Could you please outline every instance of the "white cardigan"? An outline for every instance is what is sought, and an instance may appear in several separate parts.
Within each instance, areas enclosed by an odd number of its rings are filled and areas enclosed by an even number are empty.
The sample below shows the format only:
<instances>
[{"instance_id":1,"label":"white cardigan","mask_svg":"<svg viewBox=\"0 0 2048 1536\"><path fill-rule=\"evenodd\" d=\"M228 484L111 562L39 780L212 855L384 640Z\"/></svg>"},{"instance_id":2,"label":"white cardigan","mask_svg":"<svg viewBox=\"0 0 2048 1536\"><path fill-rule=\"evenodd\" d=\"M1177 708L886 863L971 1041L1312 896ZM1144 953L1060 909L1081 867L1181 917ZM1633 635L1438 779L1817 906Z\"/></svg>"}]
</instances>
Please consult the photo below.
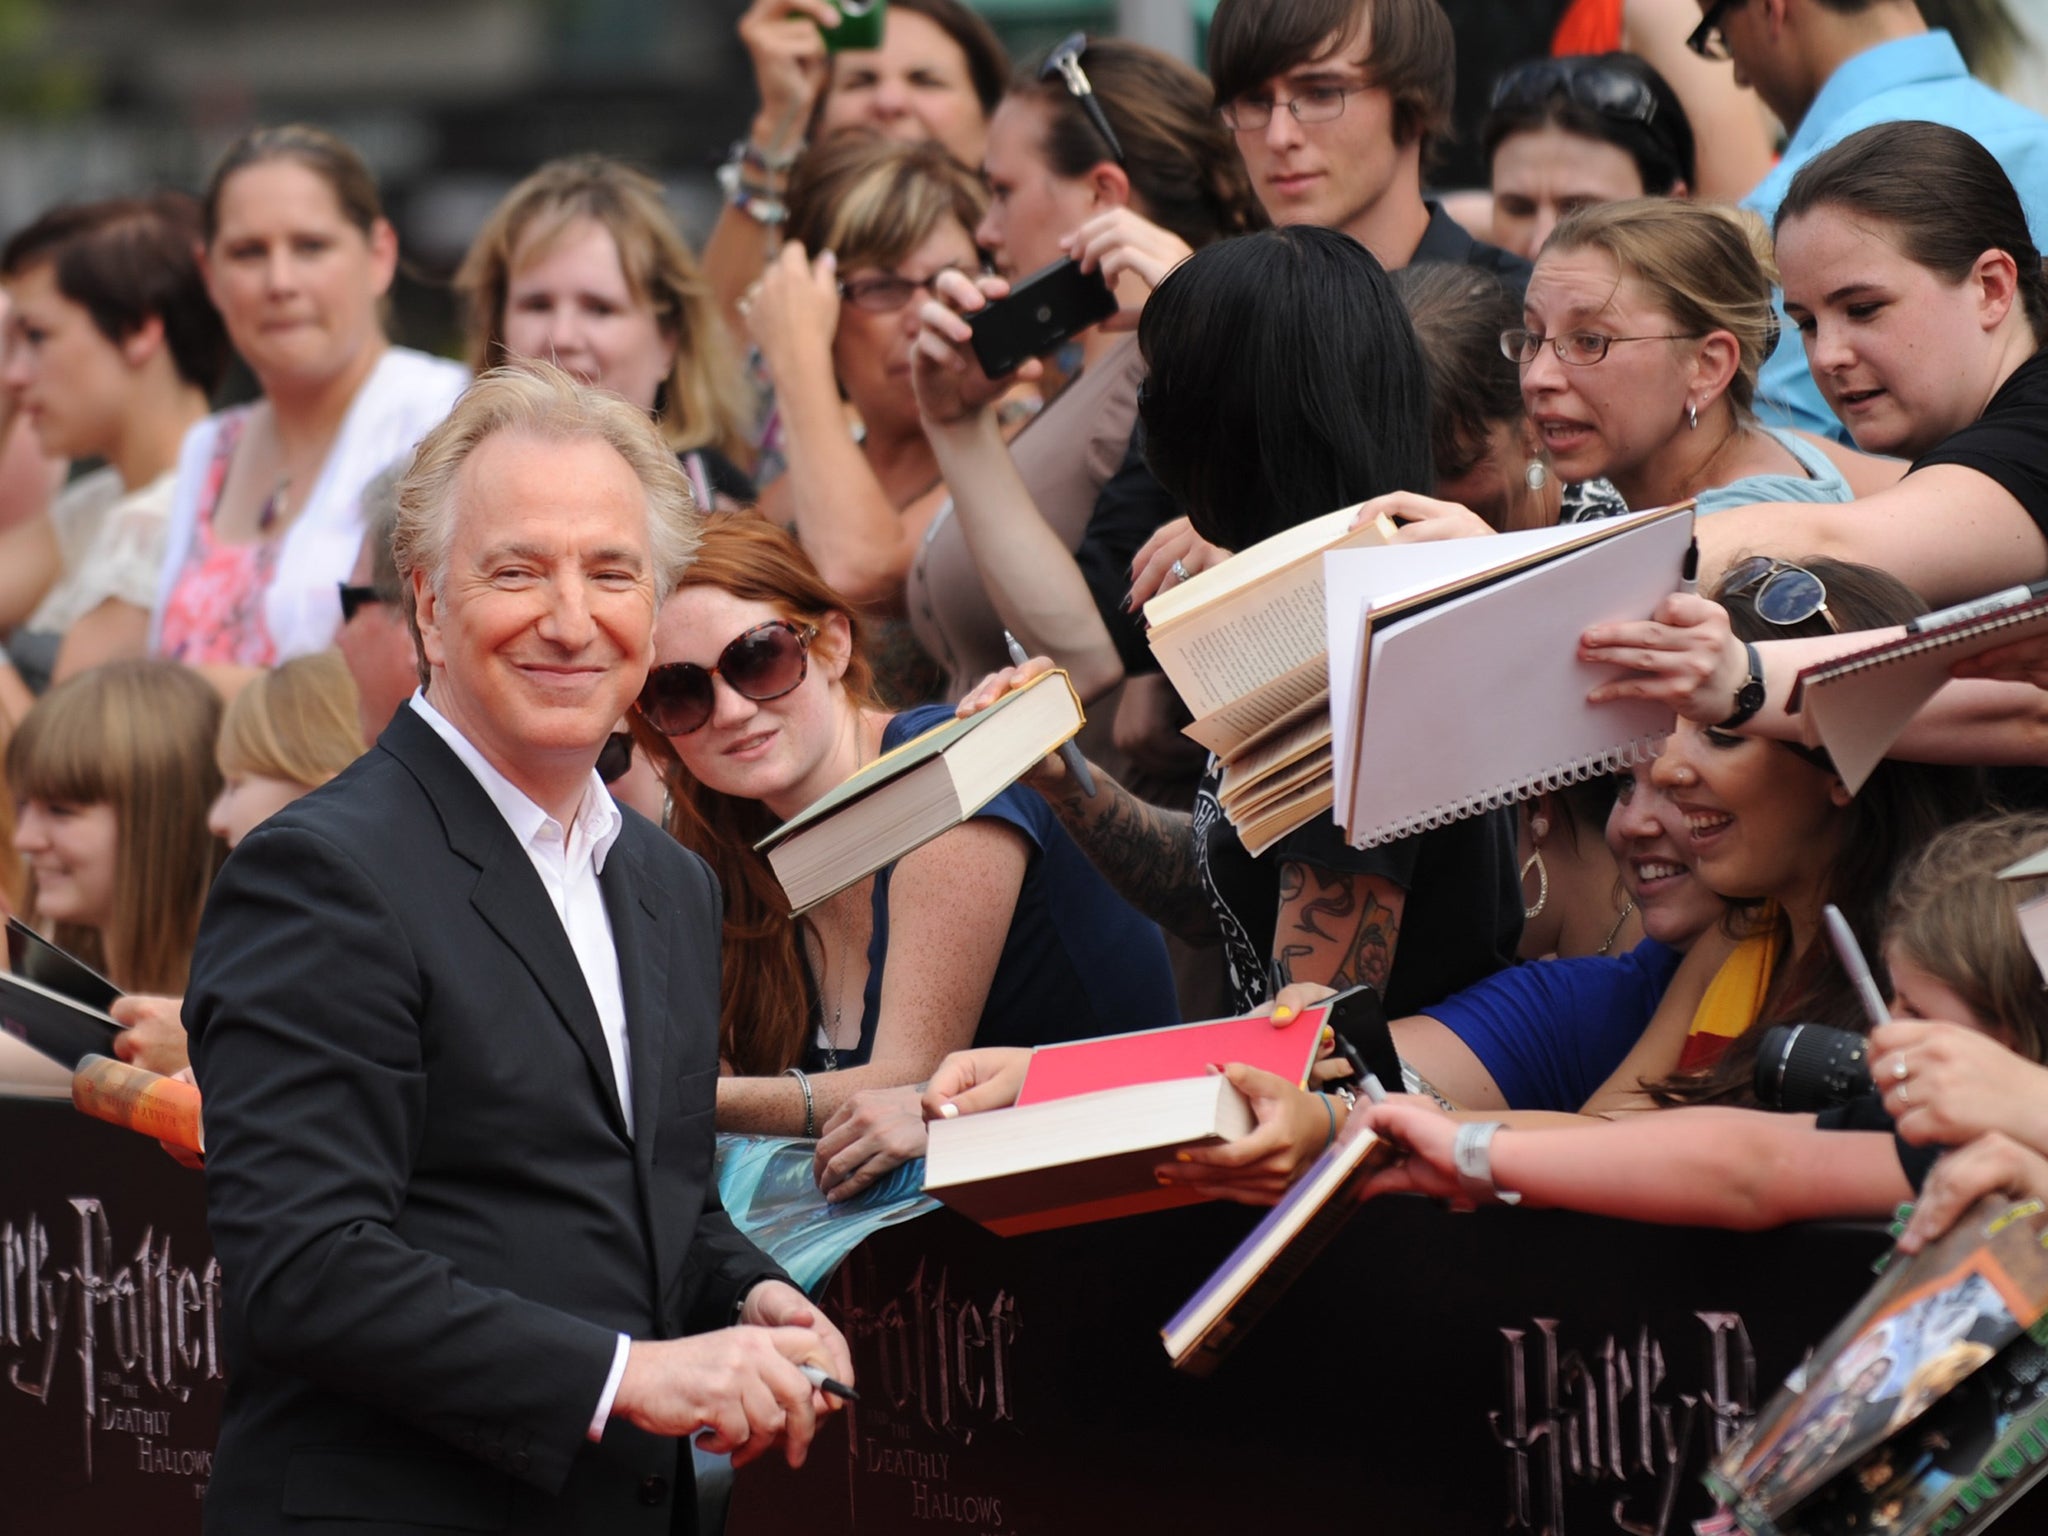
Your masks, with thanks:
<instances>
[{"instance_id":1,"label":"white cardigan","mask_svg":"<svg viewBox=\"0 0 2048 1536\"><path fill-rule=\"evenodd\" d=\"M367 482L410 451L445 415L470 380L461 365L411 350L392 346L355 395L311 493L284 536L273 578L264 596L264 618L279 662L330 646L340 622L337 583L346 580L355 563L365 524L359 499ZM160 654L164 610L196 540L199 506L224 415L216 414L194 425L183 441L172 494L163 563L158 578L149 639L151 654Z\"/></svg>"}]
</instances>

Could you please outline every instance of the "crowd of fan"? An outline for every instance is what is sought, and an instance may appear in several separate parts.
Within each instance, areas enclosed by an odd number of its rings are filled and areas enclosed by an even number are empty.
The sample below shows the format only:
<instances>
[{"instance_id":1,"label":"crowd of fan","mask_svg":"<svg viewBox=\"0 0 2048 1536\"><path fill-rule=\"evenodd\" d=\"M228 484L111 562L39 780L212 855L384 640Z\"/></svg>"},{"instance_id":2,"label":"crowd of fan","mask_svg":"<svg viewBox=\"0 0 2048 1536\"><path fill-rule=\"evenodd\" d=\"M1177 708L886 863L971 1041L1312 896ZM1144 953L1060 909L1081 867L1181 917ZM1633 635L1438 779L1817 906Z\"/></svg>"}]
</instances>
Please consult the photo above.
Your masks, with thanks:
<instances>
[{"instance_id":1,"label":"crowd of fan","mask_svg":"<svg viewBox=\"0 0 2048 1536\"><path fill-rule=\"evenodd\" d=\"M256 128L227 151L205 188L53 208L0 249L8 315L0 400L0 733L6 740L0 899L122 986L123 1054L168 1072L186 1066L177 1006L211 877L248 828L370 750L423 675L390 541L409 453L478 372L542 358L652 414L704 510L701 548L657 620L654 671L600 768L615 795L710 861L724 894L721 1128L817 1136L820 1186L842 1199L922 1148L926 1118L1006 1103L1030 1045L1378 987L1410 1090L1355 1116L1412 1150L1381 1184L1479 1198L1458 1124L1494 1122L1491 1180L1527 1198L1653 1219L1743 1223L1889 1211L1934 1172L1928 1222L1978 1188L2048 1188L2048 1000L2014 910L2035 889L1996 871L2048 843L2048 652L2013 646L1961 669L1854 795L1785 707L1799 665L1866 644L1933 606L2048 576L2048 280L2034 233L2048 221L2048 122L1977 80L1910 0L1674 0L1571 8L1552 50L1501 75L1480 133L1491 193L1426 194L1451 113L1455 29L1437 0L1220 0L1204 73L1132 41L1078 37L1014 70L991 30L957 0L892 0L879 48L827 50L839 13L823 0L758 0L740 21L761 105L720 174L727 205L697 258L645 174L594 155L550 161L506 194L456 274L469 336L461 365L394 344L381 308L400 256L371 175L350 146L308 125ZM1668 702L1679 726L1654 764L1360 852L1324 817L1253 858L1217 810L1216 777L1146 649L1142 601L1266 536L1358 502L1414 540L1484 535L1696 500L1706 597L1676 594L1649 620L1589 629L1582 654L1618 667L1606 695ZM1052 758L960 828L794 920L755 842L921 728L981 707L1050 661L1084 698L1095 793ZM1820 923L1835 903L1888 980L1894 1018L1872 1045L1880 1092L1814 1118L1755 1109L1755 1042L1776 1021L1866 1027ZM1353 1117L1353 1101L1233 1066L1259 1128L1160 1172L1224 1198L1268 1200ZM1109 281L1118 309L1051 355L991 381L969 350L969 317L1064 257ZM261 389L252 403L211 411L232 348Z\"/></svg>"}]
</instances>

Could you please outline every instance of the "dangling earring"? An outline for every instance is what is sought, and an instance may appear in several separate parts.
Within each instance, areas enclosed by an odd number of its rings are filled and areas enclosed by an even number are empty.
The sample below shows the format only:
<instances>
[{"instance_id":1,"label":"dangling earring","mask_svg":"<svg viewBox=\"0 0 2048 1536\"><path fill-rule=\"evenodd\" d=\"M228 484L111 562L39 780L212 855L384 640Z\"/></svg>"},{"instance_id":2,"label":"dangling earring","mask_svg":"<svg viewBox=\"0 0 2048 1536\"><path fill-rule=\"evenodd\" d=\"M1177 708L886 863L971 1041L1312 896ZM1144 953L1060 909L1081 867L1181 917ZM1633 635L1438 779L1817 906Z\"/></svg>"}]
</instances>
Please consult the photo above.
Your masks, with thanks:
<instances>
[{"instance_id":1,"label":"dangling earring","mask_svg":"<svg viewBox=\"0 0 2048 1536\"><path fill-rule=\"evenodd\" d=\"M1520 874L1524 889L1531 867L1535 869L1539 882L1538 895L1533 905L1524 908L1524 921L1532 921L1542 913L1547 902L1548 892L1548 871L1541 852L1540 841L1549 831L1548 819L1539 814L1531 819L1530 830L1532 841L1532 851L1521 867Z\"/></svg>"},{"instance_id":2,"label":"dangling earring","mask_svg":"<svg viewBox=\"0 0 2048 1536\"><path fill-rule=\"evenodd\" d=\"M1527 487L1531 492L1541 490L1547 482L1548 472L1545 465L1540 459L1532 458L1527 465L1524 478Z\"/></svg>"},{"instance_id":3,"label":"dangling earring","mask_svg":"<svg viewBox=\"0 0 2048 1536\"><path fill-rule=\"evenodd\" d=\"M1697 406L1689 400L1686 407L1686 415L1689 428L1696 431L1699 424Z\"/></svg>"}]
</instances>

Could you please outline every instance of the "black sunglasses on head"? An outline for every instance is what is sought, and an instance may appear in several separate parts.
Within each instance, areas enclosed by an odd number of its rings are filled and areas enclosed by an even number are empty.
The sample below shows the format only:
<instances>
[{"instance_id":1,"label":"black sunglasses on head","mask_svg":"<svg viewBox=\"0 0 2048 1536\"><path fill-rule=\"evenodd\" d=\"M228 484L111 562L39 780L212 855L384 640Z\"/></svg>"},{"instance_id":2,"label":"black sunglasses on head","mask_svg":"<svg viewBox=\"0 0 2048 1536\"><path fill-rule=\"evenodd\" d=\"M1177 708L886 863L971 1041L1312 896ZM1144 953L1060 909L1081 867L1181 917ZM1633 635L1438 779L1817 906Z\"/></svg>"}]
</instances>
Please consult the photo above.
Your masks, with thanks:
<instances>
[{"instance_id":1,"label":"black sunglasses on head","mask_svg":"<svg viewBox=\"0 0 2048 1536\"><path fill-rule=\"evenodd\" d=\"M1649 86L1639 77L1595 59L1580 57L1536 59L1509 71L1498 80L1490 104L1495 111L1507 107L1536 107L1560 94L1581 107L1605 117L1647 125L1656 118L1657 101Z\"/></svg>"},{"instance_id":2,"label":"black sunglasses on head","mask_svg":"<svg viewBox=\"0 0 2048 1536\"><path fill-rule=\"evenodd\" d=\"M1125 155L1079 59L1089 46L1085 32L1075 32L1052 49L1040 71L1040 79L1060 78L1069 94L1079 103L1105 141L1118 165L1125 165Z\"/></svg>"},{"instance_id":3,"label":"black sunglasses on head","mask_svg":"<svg viewBox=\"0 0 2048 1536\"><path fill-rule=\"evenodd\" d=\"M818 632L816 625L800 626L779 618L759 625L731 640L710 669L693 662L663 664L652 669L637 701L642 714L655 729L670 737L691 734L708 723L715 709L714 678L722 678L741 698L764 703L794 691L807 677L808 647Z\"/></svg>"}]
</instances>

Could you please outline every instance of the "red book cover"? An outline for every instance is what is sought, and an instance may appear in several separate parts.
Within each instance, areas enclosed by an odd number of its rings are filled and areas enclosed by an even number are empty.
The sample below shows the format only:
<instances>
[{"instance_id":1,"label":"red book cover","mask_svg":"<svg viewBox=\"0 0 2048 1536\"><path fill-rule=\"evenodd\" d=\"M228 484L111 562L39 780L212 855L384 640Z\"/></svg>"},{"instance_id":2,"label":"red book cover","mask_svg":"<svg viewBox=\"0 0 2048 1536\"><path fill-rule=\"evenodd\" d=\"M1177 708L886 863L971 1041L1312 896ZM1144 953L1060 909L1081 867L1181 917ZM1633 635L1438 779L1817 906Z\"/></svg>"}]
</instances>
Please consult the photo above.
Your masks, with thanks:
<instances>
[{"instance_id":1,"label":"red book cover","mask_svg":"<svg viewBox=\"0 0 2048 1536\"><path fill-rule=\"evenodd\" d=\"M1033 1054L1016 1103L1021 1106L1136 1084L1204 1075L1211 1064L1247 1063L1304 1086L1316 1060L1328 1009L1325 1004L1305 1008L1283 1026L1262 1015L1196 1022L1172 1027L1038 1047Z\"/></svg>"}]
</instances>

